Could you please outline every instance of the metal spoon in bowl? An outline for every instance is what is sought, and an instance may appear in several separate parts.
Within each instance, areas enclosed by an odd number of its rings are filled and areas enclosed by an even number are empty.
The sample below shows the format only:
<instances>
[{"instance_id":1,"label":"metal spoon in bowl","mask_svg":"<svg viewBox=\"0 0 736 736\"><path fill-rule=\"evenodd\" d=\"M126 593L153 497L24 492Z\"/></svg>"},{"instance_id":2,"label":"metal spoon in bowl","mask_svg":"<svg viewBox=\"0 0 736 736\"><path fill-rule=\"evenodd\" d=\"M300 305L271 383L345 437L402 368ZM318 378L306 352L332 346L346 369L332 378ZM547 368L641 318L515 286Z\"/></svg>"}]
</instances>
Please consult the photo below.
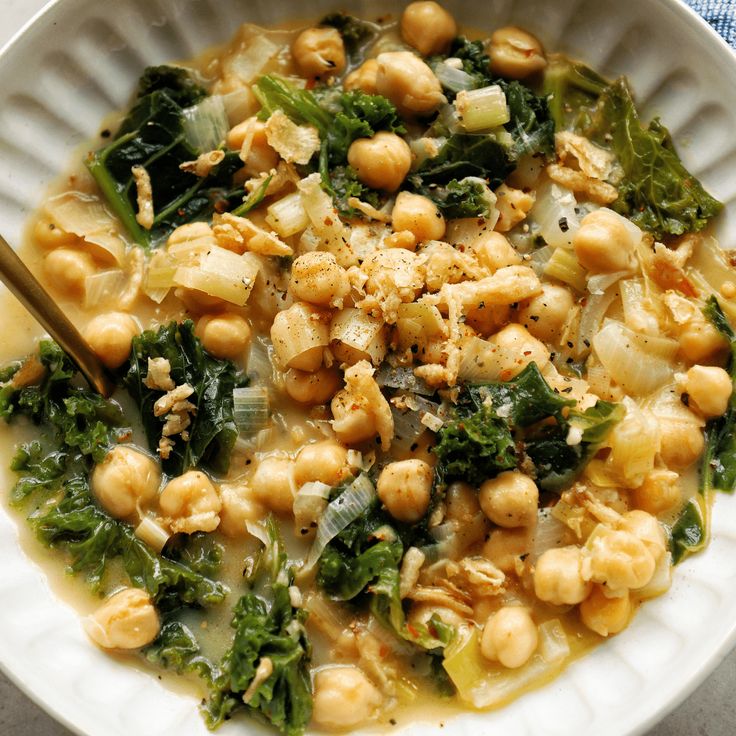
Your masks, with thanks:
<instances>
[{"instance_id":1,"label":"metal spoon in bowl","mask_svg":"<svg viewBox=\"0 0 736 736\"><path fill-rule=\"evenodd\" d=\"M25 265L4 238L0 234L0 278L14 295L68 355L79 369L93 389L106 398L114 392L115 385L100 360L80 333Z\"/></svg>"}]
</instances>

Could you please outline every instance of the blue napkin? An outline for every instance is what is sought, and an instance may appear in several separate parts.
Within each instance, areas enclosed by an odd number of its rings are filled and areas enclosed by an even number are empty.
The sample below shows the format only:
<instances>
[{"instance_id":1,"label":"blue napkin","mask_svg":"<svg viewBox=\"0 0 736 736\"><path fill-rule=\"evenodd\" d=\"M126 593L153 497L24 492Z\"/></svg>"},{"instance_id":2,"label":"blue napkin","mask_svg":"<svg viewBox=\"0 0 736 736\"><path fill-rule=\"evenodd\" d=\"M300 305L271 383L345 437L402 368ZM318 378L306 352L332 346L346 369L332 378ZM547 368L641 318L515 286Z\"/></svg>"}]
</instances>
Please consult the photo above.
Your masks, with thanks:
<instances>
[{"instance_id":1,"label":"blue napkin","mask_svg":"<svg viewBox=\"0 0 736 736\"><path fill-rule=\"evenodd\" d=\"M718 33L725 38L732 47L736 48L736 0L686 0L688 4L706 20L709 22Z\"/></svg>"}]
</instances>

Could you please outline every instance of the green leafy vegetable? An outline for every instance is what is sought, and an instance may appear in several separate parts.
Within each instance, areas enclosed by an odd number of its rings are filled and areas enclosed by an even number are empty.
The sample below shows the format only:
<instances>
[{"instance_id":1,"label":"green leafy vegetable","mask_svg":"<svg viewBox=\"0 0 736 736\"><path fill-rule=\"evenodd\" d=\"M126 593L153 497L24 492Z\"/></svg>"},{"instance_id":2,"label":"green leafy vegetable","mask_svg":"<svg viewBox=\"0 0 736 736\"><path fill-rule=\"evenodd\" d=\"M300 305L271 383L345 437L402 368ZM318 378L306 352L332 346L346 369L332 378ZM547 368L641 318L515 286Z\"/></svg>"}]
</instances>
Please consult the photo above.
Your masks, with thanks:
<instances>
[{"instance_id":1,"label":"green leafy vegetable","mask_svg":"<svg viewBox=\"0 0 736 736\"><path fill-rule=\"evenodd\" d=\"M517 464L514 440L506 420L498 416L491 406L482 405L478 410L468 414L460 411L458 417L446 423L438 432L438 441L434 449L443 479L461 478L472 484L477 485L503 471L515 468Z\"/></svg>"},{"instance_id":2,"label":"green leafy vegetable","mask_svg":"<svg viewBox=\"0 0 736 736\"><path fill-rule=\"evenodd\" d=\"M514 165L509 156L508 148L495 134L481 135L453 134L441 145L437 156L425 160L409 178L414 189L436 185L441 186L466 177L478 177L487 181L491 189L499 186L514 169Z\"/></svg>"},{"instance_id":3,"label":"green leafy vegetable","mask_svg":"<svg viewBox=\"0 0 736 736\"><path fill-rule=\"evenodd\" d=\"M704 548L708 540L710 521L710 507L713 493L717 491L732 493L736 490L736 397L733 392L724 416L713 418L707 423L705 433L705 448L701 462L699 492L682 510L670 533L670 547L675 563ZM707 300L703 313L729 342L731 355L727 367L736 388L736 334L714 296Z\"/></svg>"},{"instance_id":4,"label":"green leafy vegetable","mask_svg":"<svg viewBox=\"0 0 736 736\"><path fill-rule=\"evenodd\" d=\"M185 69L161 66L148 68L140 79L138 97L113 139L107 146L91 154L86 163L105 197L132 237L144 247L156 246L165 239L171 230L181 224L208 217L218 208L230 209L242 196L242 189L233 188L232 175L243 165L236 152L227 152L224 159L204 178L181 172L180 164L196 159L203 151L197 150L188 142L185 130L185 109L200 102L206 94ZM154 213L153 226L148 230L137 222L137 190L132 171L134 166L143 166L151 179Z\"/></svg>"},{"instance_id":5,"label":"green leafy vegetable","mask_svg":"<svg viewBox=\"0 0 736 736\"><path fill-rule=\"evenodd\" d=\"M238 434L233 415L233 390L238 379L235 367L231 361L216 359L204 350L199 340L194 334L194 325L190 320L180 324L173 322L154 331L145 331L134 339L130 361L124 384L139 406L149 446L155 453L160 440L165 416L154 416L154 404L166 392L146 386L149 359L162 358L168 360L171 369L170 376L176 386L187 384L195 390L188 399L195 407L186 439L180 434L175 436L170 456L162 462L163 470L171 475L178 475L202 463L219 472L225 472L229 465L231 451Z\"/></svg>"},{"instance_id":6,"label":"green leafy vegetable","mask_svg":"<svg viewBox=\"0 0 736 736\"><path fill-rule=\"evenodd\" d=\"M548 109L557 129L562 130L570 128L583 132L590 127L593 110L601 94L609 84L607 80L588 67L580 63L570 61L566 57L558 55L550 55L545 73L544 82L544 92L548 102Z\"/></svg>"},{"instance_id":7,"label":"green leafy vegetable","mask_svg":"<svg viewBox=\"0 0 736 736\"><path fill-rule=\"evenodd\" d=\"M459 477L477 485L503 471L515 468L522 450L535 465L537 484L545 490L558 491L571 484L602 445L611 429L622 418L624 411L620 405L602 401L583 412L573 409L575 402L555 392L546 382L535 363L531 363L511 381L463 386L455 408L456 417L438 431L438 442L434 449L438 457L438 472L443 481ZM580 433L580 443L568 444L570 430Z\"/></svg>"},{"instance_id":8,"label":"green leafy vegetable","mask_svg":"<svg viewBox=\"0 0 736 736\"><path fill-rule=\"evenodd\" d=\"M229 716L232 711L243 703L243 695L247 694L246 708L264 719L288 736L298 736L303 733L311 717L312 707L311 683L308 666L311 654L311 648L303 624L307 613L302 609L295 609L291 604L289 593L292 575L276 523L272 519L268 521L270 574L269 584L272 601L270 605L254 593L243 595L235 606L231 625L235 631L232 644L224 658L209 701L205 707L211 727L217 725ZM257 672L266 672L265 676L259 678L252 688Z\"/></svg>"},{"instance_id":9,"label":"green leafy vegetable","mask_svg":"<svg viewBox=\"0 0 736 736\"><path fill-rule=\"evenodd\" d=\"M677 564L686 557L704 548L708 538L708 515L707 500L700 495L696 498L690 499L682 509L670 532L670 550L672 554L673 564Z\"/></svg>"},{"instance_id":10,"label":"green leafy vegetable","mask_svg":"<svg viewBox=\"0 0 736 736\"><path fill-rule=\"evenodd\" d=\"M132 584L147 590L161 610L171 610L185 605L207 606L222 602L227 589L210 578L219 562L218 550L201 548L196 540L191 550L181 550L180 561L155 554L137 537L130 525L112 518L98 505L90 490L88 477L94 463L101 461L115 442L130 433L130 428L121 428L124 419L120 407L76 383L76 372L68 358L55 343L44 341L40 344L39 359L46 370L39 384L14 390L6 396L6 421L23 414L39 426L40 437L19 447L11 466L20 475L10 498L16 505L29 502L34 509L28 520L41 542L66 552L70 572L84 574L93 589L100 590L107 569L113 559L119 559Z\"/></svg>"},{"instance_id":11,"label":"green leafy vegetable","mask_svg":"<svg viewBox=\"0 0 736 736\"><path fill-rule=\"evenodd\" d=\"M496 80L505 93L511 119L504 127L511 135L514 142L509 156L515 161L525 155L542 155L549 158L554 152L555 123L551 116L546 98L535 94L528 87L517 81Z\"/></svg>"},{"instance_id":12,"label":"green leafy vegetable","mask_svg":"<svg viewBox=\"0 0 736 736\"><path fill-rule=\"evenodd\" d=\"M368 509L342 531L327 545L320 558L317 579L318 584L332 599L342 601L365 601L376 618L401 638L427 650L433 650L445 646L451 638L452 630L438 622L431 622L427 626L411 625L407 623L399 591L400 567L405 550L410 547L434 542L426 533L426 524L421 523L413 526L399 524L383 511L379 501L375 500ZM345 487L336 490L337 498Z\"/></svg>"},{"instance_id":13,"label":"green leafy vegetable","mask_svg":"<svg viewBox=\"0 0 736 736\"><path fill-rule=\"evenodd\" d=\"M736 490L736 390L731 396L725 415L710 420L706 428L706 448L703 457L701 472L701 488L704 493L714 490L732 493ZM736 387L736 335L714 296L708 299L703 313L729 342L731 354L729 359L728 370Z\"/></svg>"},{"instance_id":14,"label":"green leafy vegetable","mask_svg":"<svg viewBox=\"0 0 736 736\"><path fill-rule=\"evenodd\" d=\"M313 91L294 88L282 79L267 75L258 79L252 88L262 106L261 116L266 118L279 108L295 123L312 125L317 128L322 143L318 164L323 186L335 199L339 210L348 215L358 214L347 205L347 200L351 195L380 206L379 193L366 187L357 180L355 173L347 164L348 149L355 139L371 136L380 131L404 133L405 129L393 104L384 97L356 91L318 97Z\"/></svg>"},{"instance_id":15,"label":"green leafy vegetable","mask_svg":"<svg viewBox=\"0 0 736 736\"><path fill-rule=\"evenodd\" d=\"M674 149L668 132L656 118L647 128L641 123L625 81L622 77L604 90L599 101L595 134L611 136L611 145L624 172L624 178L618 186L619 197L612 206L643 229L660 238L702 230L722 208L722 204L708 194L697 179L685 168Z\"/></svg>"},{"instance_id":16,"label":"green leafy vegetable","mask_svg":"<svg viewBox=\"0 0 736 736\"><path fill-rule=\"evenodd\" d=\"M375 25L359 19L343 12L329 13L320 21L319 25L333 27L338 30L342 38L351 66L358 66L362 61L366 50L377 37L378 29Z\"/></svg>"},{"instance_id":17,"label":"green leafy vegetable","mask_svg":"<svg viewBox=\"0 0 736 736\"><path fill-rule=\"evenodd\" d=\"M538 485L545 490L560 491L569 486L580 474L587 464L601 447L613 427L624 417L624 408L620 405L599 400L596 404L583 412L571 410L566 419L553 425L543 426L531 436L525 438L525 452L535 465ZM581 430L581 442L571 445L567 441L571 429Z\"/></svg>"},{"instance_id":18,"label":"green leafy vegetable","mask_svg":"<svg viewBox=\"0 0 736 736\"><path fill-rule=\"evenodd\" d=\"M488 196L488 188L482 180L474 177L460 180L452 179L444 186L433 185L428 187L420 185L415 191L431 199L438 206L444 217L450 219L488 216L492 204Z\"/></svg>"},{"instance_id":19,"label":"green leafy vegetable","mask_svg":"<svg viewBox=\"0 0 736 736\"><path fill-rule=\"evenodd\" d=\"M575 404L574 400L568 399L551 389L540 372L536 363L532 362L515 377L508 381L478 385L468 385L458 398L458 406L463 412L479 411L489 398L495 408L504 407L504 415L514 427L527 427L548 417L554 417L562 421L562 410Z\"/></svg>"},{"instance_id":20,"label":"green leafy vegetable","mask_svg":"<svg viewBox=\"0 0 736 736\"><path fill-rule=\"evenodd\" d=\"M165 669L171 669L179 674L188 673L196 674L205 680L208 685L213 686L220 673L216 666L207 658L201 654L201 648L195 637L189 628L178 620L172 619L164 622L156 640L142 651L148 662Z\"/></svg>"}]
</instances>

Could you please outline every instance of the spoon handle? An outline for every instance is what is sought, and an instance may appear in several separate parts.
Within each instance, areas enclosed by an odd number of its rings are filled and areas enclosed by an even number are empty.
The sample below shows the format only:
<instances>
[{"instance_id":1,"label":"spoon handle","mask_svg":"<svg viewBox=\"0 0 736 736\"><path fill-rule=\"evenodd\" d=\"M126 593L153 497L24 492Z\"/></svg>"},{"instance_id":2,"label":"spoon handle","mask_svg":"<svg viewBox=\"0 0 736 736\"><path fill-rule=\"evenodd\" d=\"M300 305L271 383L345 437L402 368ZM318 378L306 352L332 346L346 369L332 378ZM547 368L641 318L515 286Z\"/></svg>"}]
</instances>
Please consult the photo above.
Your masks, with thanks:
<instances>
[{"instance_id":1,"label":"spoon handle","mask_svg":"<svg viewBox=\"0 0 736 736\"><path fill-rule=\"evenodd\" d=\"M68 355L77 366L92 388L106 398L111 395L115 386L99 359L76 328L25 265L4 238L0 235L0 278L14 295Z\"/></svg>"}]
</instances>

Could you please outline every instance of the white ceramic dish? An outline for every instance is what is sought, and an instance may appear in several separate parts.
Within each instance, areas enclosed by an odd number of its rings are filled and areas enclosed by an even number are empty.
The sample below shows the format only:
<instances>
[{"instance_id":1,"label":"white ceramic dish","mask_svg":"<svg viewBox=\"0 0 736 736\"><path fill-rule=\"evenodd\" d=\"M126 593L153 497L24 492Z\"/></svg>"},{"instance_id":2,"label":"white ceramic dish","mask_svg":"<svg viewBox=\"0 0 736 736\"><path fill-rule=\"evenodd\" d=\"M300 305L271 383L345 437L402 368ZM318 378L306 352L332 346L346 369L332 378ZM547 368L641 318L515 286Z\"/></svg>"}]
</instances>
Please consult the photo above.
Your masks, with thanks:
<instances>
[{"instance_id":1,"label":"white ceramic dish","mask_svg":"<svg viewBox=\"0 0 736 736\"><path fill-rule=\"evenodd\" d=\"M58 0L26 27L0 56L0 222L8 240L18 243L25 218L41 199L45 185L68 165L72 149L97 131L104 114L125 105L143 66L188 56L231 35L240 22L251 21L267 25L307 13L311 19L339 7L368 17L393 8L391 3L350 0L315 0L307 8L296 0L240 2L236 0L118 0L114 5L93 0ZM679 566L671 592L644 606L629 629L569 668L558 680L497 712L465 714L445 721L443 729L436 720L396 727L391 732L456 735L475 733L546 736L591 733L602 736L642 733L697 686L736 642L736 497L719 497L715 507L712 544L707 552ZM492 0L483 3L443 1L462 23L485 29L515 21L541 36L548 48L567 51L606 73L628 74L645 116L660 115L675 135L685 162L727 206L717 230L724 248L736 245L736 57L707 25L677 0ZM165 689L157 680L105 656L87 642L74 611L53 596L41 571L20 549L14 520L0 511L0 665L16 683L58 719L80 734L114 736L135 733L169 736L207 734L193 700ZM225 725L221 734L266 731L251 720Z\"/></svg>"}]
</instances>

